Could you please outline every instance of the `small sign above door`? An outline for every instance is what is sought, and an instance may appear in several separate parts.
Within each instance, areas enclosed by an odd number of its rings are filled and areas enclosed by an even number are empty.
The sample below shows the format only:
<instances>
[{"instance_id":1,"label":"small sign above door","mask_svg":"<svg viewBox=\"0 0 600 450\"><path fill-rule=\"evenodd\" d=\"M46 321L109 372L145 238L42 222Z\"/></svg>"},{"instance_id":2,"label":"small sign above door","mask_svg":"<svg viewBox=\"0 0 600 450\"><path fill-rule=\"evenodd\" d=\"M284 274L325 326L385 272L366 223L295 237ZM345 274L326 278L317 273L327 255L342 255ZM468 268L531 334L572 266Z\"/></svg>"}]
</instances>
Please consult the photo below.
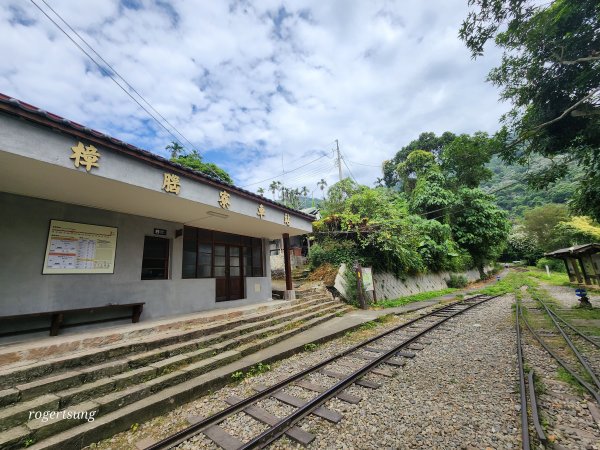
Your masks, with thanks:
<instances>
[{"instance_id":1,"label":"small sign above door","mask_svg":"<svg viewBox=\"0 0 600 450\"><path fill-rule=\"evenodd\" d=\"M161 236L165 236L167 235L167 231L166 229L154 228L154 235Z\"/></svg>"}]
</instances>

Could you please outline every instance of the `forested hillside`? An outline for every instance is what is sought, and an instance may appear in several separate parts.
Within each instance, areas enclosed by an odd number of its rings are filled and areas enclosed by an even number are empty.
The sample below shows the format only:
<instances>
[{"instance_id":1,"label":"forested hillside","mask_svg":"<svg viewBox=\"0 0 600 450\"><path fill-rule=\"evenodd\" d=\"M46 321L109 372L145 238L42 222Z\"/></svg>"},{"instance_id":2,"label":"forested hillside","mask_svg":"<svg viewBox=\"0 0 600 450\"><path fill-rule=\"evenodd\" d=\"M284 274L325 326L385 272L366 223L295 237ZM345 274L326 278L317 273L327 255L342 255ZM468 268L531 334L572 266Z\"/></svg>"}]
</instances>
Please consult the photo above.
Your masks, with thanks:
<instances>
[{"instance_id":1,"label":"forested hillside","mask_svg":"<svg viewBox=\"0 0 600 450\"><path fill-rule=\"evenodd\" d=\"M525 211L534 207L552 203L565 204L573 195L577 184L575 180L578 176L576 168L572 168L568 177L558 181L541 190L536 190L528 186L524 181L527 166L507 165L496 156L486 165L493 173L492 177L482 183L482 187L485 191L490 192L498 190L495 194L498 206L509 212L510 217L522 217ZM544 164L542 159L538 158L538 160L533 162L533 166ZM510 185L510 187L502 188Z\"/></svg>"}]
</instances>

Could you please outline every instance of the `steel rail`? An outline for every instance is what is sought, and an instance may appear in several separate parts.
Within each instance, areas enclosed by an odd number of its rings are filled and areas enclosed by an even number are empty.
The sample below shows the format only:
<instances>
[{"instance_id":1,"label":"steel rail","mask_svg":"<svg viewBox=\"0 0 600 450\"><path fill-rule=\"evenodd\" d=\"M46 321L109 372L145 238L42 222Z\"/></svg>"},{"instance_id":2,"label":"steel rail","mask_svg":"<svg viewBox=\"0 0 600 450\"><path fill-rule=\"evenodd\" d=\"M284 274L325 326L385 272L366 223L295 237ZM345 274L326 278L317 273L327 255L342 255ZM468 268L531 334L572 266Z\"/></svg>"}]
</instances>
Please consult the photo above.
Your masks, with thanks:
<instances>
[{"instance_id":1,"label":"steel rail","mask_svg":"<svg viewBox=\"0 0 600 450\"><path fill-rule=\"evenodd\" d=\"M516 305L516 326L518 369L519 375L520 397L521 410L522 446L523 450L530 450L530 443L528 419L527 408L527 403L525 385L525 380L523 363L522 340L521 342L520 322L519 317L521 314L521 307L520 302L517 298Z\"/></svg>"},{"instance_id":2,"label":"steel rail","mask_svg":"<svg viewBox=\"0 0 600 450\"><path fill-rule=\"evenodd\" d=\"M546 436L542 428L539 417L534 381L534 373L531 369L528 374L528 384L533 424L539 439L543 443L547 442Z\"/></svg>"},{"instance_id":3,"label":"steel rail","mask_svg":"<svg viewBox=\"0 0 600 450\"><path fill-rule=\"evenodd\" d=\"M480 294L447 305L420 316L360 343L317 364L301 371L245 399L191 425L145 448L144 450L163 450L171 448L191 438L210 426L218 423L233 415L242 411L251 405L270 396L271 394L308 375L319 370L335 361L364 347L384 337L408 327L437 313L449 310L463 304L483 296L484 295Z\"/></svg>"},{"instance_id":4,"label":"steel rail","mask_svg":"<svg viewBox=\"0 0 600 450\"><path fill-rule=\"evenodd\" d=\"M567 336L562 327L561 327L553 316L550 310L546 304L543 301L539 300L543 307L544 307L550 318L561 334L564 339L588 374L593 381L596 387L600 389L600 381L591 367L581 354L577 349L571 339Z\"/></svg>"},{"instance_id":5,"label":"steel rail","mask_svg":"<svg viewBox=\"0 0 600 450\"><path fill-rule=\"evenodd\" d=\"M600 394L588 383L579 376L576 372L572 370L566 362L551 349L543 340L532 328L521 312L521 317L530 332L534 337L547 352L566 370L592 395L598 404L600 404Z\"/></svg>"},{"instance_id":6,"label":"steel rail","mask_svg":"<svg viewBox=\"0 0 600 450\"><path fill-rule=\"evenodd\" d=\"M483 303L500 296L500 295L486 298L476 303L467 304L467 307L447 317L441 317L439 321L421 331L415 335L409 338L350 375L345 379L340 381L332 387L314 398L285 418L281 420L271 428L266 430L258 435L250 441L241 446L238 450L245 450L255 448L263 448L282 436L288 429L308 415L316 408L320 406L335 395L349 386L376 367L392 357L404 347L412 343L449 320Z\"/></svg>"},{"instance_id":7,"label":"steel rail","mask_svg":"<svg viewBox=\"0 0 600 450\"><path fill-rule=\"evenodd\" d=\"M575 333L588 342L592 344L596 347L600 349L600 344L591 339L591 338L567 322L567 321L557 314L551 309L550 308L550 313L557 319L560 321Z\"/></svg>"}]
</instances>

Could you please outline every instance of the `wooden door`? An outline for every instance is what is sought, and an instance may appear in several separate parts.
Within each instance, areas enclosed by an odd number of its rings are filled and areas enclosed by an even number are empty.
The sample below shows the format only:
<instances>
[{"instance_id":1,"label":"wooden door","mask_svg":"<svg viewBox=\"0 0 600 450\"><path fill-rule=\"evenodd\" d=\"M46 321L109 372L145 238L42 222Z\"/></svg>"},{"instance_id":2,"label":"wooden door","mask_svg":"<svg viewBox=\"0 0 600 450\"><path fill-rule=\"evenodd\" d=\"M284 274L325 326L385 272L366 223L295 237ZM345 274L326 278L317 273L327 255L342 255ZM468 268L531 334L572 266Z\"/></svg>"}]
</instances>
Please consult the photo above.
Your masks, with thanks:
<instances>
[{"instance_id":1,"label":"wooden door","mask_svg":"<svg viewBox=\"0 0 600 450\"><path fill-rule=\"evenodd\" d=\"M216 281L216 302L228 300L228 289L226 259L227 261L226 255L227 245L216 245L214 247L214 274Z\"/></svg>"},{"instance_id":2,"label":"wooden door","mask_svg":"<svg viewBox=\"0 0 600 450\"><path fill-rule=\"evenodd\" d=\"M244 285L242 274L242 269L241 246L229 246L228 251L228 274L229 296L228 300L242 299L244 295L243 291Z\"/></svg>"},{"instance_id":3,"label":"wooden door","mask_svg":"<svg viewBox=\"0 0 600 450\"><path fill-rule=\"evenodd\" d=\"M242 299L244 296L244 281L242 275L242 270L241 247L237 246L220 244L215 244L214 249L214 274L216 281L216 302Z\"/></svg>"}]
</instances>

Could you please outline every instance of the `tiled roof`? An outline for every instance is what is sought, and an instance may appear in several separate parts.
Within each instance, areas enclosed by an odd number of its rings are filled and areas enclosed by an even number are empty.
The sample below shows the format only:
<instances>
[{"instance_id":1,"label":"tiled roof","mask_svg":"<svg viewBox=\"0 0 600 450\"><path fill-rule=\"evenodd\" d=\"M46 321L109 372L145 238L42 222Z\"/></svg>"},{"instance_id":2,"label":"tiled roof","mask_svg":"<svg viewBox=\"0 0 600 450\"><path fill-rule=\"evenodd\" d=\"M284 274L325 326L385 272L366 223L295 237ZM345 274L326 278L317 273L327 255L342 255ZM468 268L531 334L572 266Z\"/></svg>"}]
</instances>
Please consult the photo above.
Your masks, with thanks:
<instances>
[{"instance_id":1,"label":"tiled roof","mask_svg":"<svg viewBox=\"0 0 600 450\"><path fill-rule=\"evenodd\" d=\"M156 154L120 140L103 133L34 106L4 94L0 93L0 110L40 124L79 136L82 134L89 139L108 146L115 150L120 151L137 158L144 162L156 163L162 166L168 166L180 172L185 172L198 181L228 189L244 197L249 197L294 215L312 221L316 220L313 216L286 206L262 196L225 182L219 179L171 161Z\"/></svg>"}]
</instances>

